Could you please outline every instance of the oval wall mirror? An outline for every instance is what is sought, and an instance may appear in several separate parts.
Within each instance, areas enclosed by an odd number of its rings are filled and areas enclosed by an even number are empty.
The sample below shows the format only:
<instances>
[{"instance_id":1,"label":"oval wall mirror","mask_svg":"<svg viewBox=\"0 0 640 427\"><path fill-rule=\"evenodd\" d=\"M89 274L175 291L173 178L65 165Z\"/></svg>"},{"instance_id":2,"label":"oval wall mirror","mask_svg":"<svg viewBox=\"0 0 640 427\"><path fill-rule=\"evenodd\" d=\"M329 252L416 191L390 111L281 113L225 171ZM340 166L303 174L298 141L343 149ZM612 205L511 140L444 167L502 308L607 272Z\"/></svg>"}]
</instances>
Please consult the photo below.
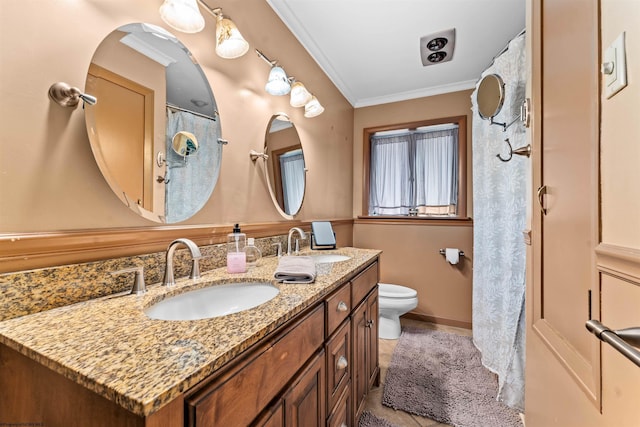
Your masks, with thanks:
<instances>
[{"instance_id":1,"label":"oval wall mirror","mask_svg":"<svg viewBox=\"0 0 640 427\"><path fill-rule=\"evenodd\" d=\"M264 153L268 156L265 161L265 173L271 197L280 214L291 220L300 211L304 198L306 186L306 170L303 150L299 136L293 123L286 114L281 113L273 116L268 124L265 139Z\"/></svg>"},{"instance_id":2,"label":"oval wall mirror","mask_svg":"<svg viewBox=\"0 0 640 427\"><path fill-rule=\"evenodd\" d=\"M222 155L221 126L213 93L201 68L191 53L175 36L158 26L142 23L123 25L109 34L97 48L90 65L85 86L87 91L98 98L96 105L85 105L85 120L93 154L104 177L120 200L138 214L155 222L174 223L188 219L201 209L210 197L218 178Z\"/></svg>"},{"instance_id":3,"label":"oval wall mirror","mask_svg":"<svg viewBox=\"0 0 640 427\"><path fill-rule=\"evenodd\" d=\"M496 74L489 74L482 78L477 91L477 101L479 114L483 119L490 120L500 112L504 102L504 83L501 77Z\"/></svg>"}]
</instances>

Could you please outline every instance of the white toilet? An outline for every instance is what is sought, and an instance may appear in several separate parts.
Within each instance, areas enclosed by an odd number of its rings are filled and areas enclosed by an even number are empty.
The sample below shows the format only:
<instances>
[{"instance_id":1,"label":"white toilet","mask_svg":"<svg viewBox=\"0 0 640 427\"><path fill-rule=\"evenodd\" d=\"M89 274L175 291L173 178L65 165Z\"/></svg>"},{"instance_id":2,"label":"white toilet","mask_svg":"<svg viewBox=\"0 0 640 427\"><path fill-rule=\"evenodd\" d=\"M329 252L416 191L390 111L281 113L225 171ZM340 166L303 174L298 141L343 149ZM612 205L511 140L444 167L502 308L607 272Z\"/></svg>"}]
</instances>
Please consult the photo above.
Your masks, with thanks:
<instances>
[{"instance_id":1,"label":"white toilet","mask_svg":"<svg viewBox=\"0 0 640 427\"><path fill-rule=\"evenodd\" d=\"M395 339L399 338L401 331L400 316L417 307L418 302L416 290L407 287L391 284L379 283L378 292L379 290L379 338L386 339Z\"/></svg>"}]
</instances>

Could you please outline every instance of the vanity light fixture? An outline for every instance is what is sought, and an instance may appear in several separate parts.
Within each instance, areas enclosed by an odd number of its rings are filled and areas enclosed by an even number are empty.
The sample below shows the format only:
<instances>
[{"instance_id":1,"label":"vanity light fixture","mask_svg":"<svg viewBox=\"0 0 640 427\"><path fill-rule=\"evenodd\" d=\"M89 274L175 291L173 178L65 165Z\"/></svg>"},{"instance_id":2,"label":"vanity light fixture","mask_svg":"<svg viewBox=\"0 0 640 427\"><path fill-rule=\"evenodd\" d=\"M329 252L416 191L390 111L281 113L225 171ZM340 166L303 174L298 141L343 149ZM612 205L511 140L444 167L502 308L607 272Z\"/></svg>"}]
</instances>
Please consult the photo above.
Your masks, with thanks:
<instances>
[{"instance_id":1,"label":"vanity light fixture","mask_svg":"<svg viewBox=\"0 0 640 427\"><path fill-rule=\"evenodd\" d=\"M290 99L290 105L293 107L302 107L306 105L311 100L313 96L306 88L302 83L298 81L294 81L291 86Z\"/></svg>"},{"instance_id":2,"label":"vanity light fixture","mask_svg":"<svg viewBox=\"0 0 640 427\"><path fill-rule=\"evenodd\" d=\"M234 59L243 56L249 49L249 44L243 37L235 24L229 19L223 16L221 9L213 9L212 14L217 12L216 21L216 53L221 57L227 59Z\"/></svg>"},{"instance_id":3,"label":"vanity light fixture","mask_svg":"<svg viewBox=\"0 0 640 427\"><path fill-rule=\"evenodd\" d=\"M310 93L302 83L297 81L292 77L287 76L283 68L277 65L277 61L271 60L267 57L259 50L255 49L258 56L272 67L269 76L265 89L269 94L278 96L285 95L290 93L290 105L294 107L304 107L305 111L304 116L308 118L315 117L323 113L325 108L319 102L317 98Z\"/></svg>"},{"instance_id":4,"label":"vanity light fixture","mask_svg":"<svg viewBox=\"0 0 640 427\"><path fill-rule=\"evenodd\" d=\"M160 15L163 21L176 30L187 33L196 33L201 31L205 25L204 17L200 13L197 4L197 0L165 0L159 9Z\"/></svg>"},{"instance_id":5,"label":"vanity light fixture","mask_svg":"<svg viewBox=\"0 0 640 427\"><path fill-rule=\"evenodd\" d=\"M255 49L258 56L271 66L271 68L265 88L266 92L272 95L279 96L285 95L289 93L291 89L291 81L282 67L277 65L277 61L273 61L266 57L262 52L257 49Z\"/></svg>"},{"instance_id":6,"label":"vanity light fixture","mask_svg":"<svg viewBox=\"0 0 640 427\"><path fill-rule=\"evenodd\" d=\"M324 112L324 108L319 102L315 96L312 96L311 100L305 105L305 109L304 116L308 118L316 117Z\"/></svg>"},{"instance_id":7,"label":"vanity light fixture","mask_svg":"<svg viewBox=\"0 0 640 427\"><path fill-rule=\"evenodd\" d=\"M249 44L243 37L237 27L232 20L224 16L221 8L216 8L212 9L202 0L165 0L160 9L161 18L170 26L179 31L189 33L195 33L200 31L205 27L204 19L200 13L198 7L198 3L208 12L214 16L216 20L216 54L222 58L231 59L243 56L249 50Z\"/></svg>"},{"instance_id":8,"label":"vanity light fixture","mask_svg":"<svg viewBox=\"0 0 640 427\"><path fill-rule=\"evenodd\" d=\"M49 89L49 97L59 105L65 107L76 107L80 100L90 105L94 105L98 102L96 97L86 93L82 93L78 88L72 87L66 83L62 82L56 82Z\"/></svg>"}]
</instances>

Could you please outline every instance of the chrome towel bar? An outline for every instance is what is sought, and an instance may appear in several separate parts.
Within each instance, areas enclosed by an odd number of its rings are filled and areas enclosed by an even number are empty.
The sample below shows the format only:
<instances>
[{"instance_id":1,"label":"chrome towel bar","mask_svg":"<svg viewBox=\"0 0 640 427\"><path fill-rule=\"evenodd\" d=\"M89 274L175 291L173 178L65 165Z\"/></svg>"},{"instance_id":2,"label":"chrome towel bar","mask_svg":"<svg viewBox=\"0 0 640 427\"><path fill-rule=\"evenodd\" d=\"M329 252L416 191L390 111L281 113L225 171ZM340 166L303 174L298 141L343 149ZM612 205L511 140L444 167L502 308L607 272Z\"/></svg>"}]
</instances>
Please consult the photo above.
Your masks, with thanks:
<instances>
[{"instance_id":1,"label":"chrome towel bar","mask_svg":"<svg viewBox=\"0 0 640 427\"><path fill-rule=\"evenodd\" d=\"M596 320L588 320L585 325L588 330L601 340L609 344L635 364L640 367L640 351L632 347L634 346L640 346L640 327L635 327L614 331L613 331L598 321Z\"/></svg>"}]
</instances>

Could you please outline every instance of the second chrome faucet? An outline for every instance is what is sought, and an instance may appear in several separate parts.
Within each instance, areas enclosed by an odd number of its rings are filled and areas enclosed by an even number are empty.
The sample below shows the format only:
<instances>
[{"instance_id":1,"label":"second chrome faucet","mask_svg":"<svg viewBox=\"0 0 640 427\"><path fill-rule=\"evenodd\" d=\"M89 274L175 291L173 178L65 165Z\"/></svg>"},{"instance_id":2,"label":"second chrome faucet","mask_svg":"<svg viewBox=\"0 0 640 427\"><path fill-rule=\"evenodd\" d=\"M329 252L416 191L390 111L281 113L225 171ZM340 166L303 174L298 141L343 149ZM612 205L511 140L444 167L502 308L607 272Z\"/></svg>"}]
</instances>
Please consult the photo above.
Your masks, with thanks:
<instances>
[{"instance_id":1,"label":"second chrome faucet","mask_svg":"<svg viewBox=\"0 0 640 427\"><path fill-rule=\"evenodd\" d=\"M182 244L188 248L190 252L192 260L191 272L189 277L192 279L200 279L199 260L202 256L198 246L191 240L184 238L180 238L171 242L168 247L166 253L166 259L165 272L163 280L163 286L171 286L175 285L173 261L174 253L177 247Z\"/></svg>"},{"instance_id":2,"label":"second chrome faucet","mask_svg":"<svg viewBox=\"0 0 640 427\"><path fill-rule=\"evenodd\" d=\"M294 233L297 232L302 240L306 239L306 234L301 228L297 227L294 227L289 230L288 235L288 240L287 255L292 255L292 238ZM298 245L298 241L296 238L296 244L295 251L297 255L297 253L299 249Z\"/></svg>"}]
</instances>

